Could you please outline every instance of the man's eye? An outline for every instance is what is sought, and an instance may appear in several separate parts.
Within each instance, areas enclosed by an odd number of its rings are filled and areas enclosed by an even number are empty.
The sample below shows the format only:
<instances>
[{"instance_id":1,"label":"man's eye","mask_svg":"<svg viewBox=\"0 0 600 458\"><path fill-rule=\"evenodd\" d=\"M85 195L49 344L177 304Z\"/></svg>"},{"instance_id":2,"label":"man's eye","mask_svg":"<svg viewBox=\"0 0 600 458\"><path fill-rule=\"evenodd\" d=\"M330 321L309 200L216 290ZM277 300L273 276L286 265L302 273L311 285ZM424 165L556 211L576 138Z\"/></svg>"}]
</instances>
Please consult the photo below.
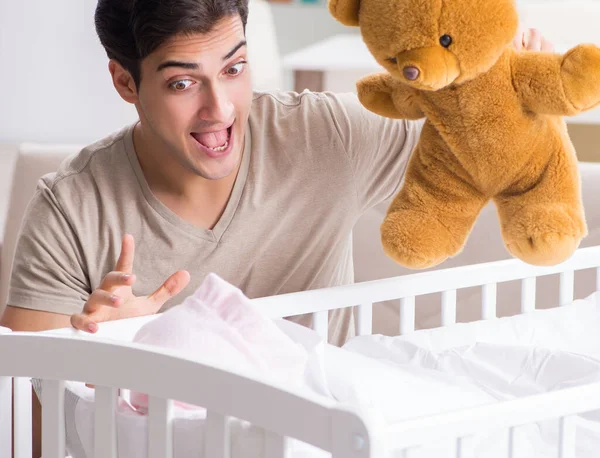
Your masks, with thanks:
<instances>
[{"instance_id":1,"label":"man's eye","mask_svg":"<svg viewBox=\"0 0 600 458\"><path fill-rule=\"evenodd\" d=\"M233 76L237 75L243 71L244 66L247 62L240 62L228 68L227 73L228 74L232 76Z\"/></svg>"},{"instance_id":2,"label":"man's eye","mask_svg":"<svg viewBox=\"0 0 600 458\"><path fill-rule=\"evenodd\" d=\"M176 91L181 91L186 89L192 84L192 80L180 80L178 81L173 82L168 86L172 89Z\"/></svg>"}]
</instances>

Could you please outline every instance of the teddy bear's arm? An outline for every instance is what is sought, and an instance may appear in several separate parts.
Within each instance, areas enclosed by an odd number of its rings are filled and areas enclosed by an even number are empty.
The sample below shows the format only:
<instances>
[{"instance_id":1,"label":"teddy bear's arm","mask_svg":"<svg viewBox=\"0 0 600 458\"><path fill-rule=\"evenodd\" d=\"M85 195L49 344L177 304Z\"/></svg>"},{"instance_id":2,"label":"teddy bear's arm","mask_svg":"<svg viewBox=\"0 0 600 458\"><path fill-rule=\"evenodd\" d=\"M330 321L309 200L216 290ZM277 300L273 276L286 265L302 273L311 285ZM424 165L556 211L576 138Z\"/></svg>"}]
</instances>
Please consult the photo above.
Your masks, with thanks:
<instances>
[{"instance_id":1,"label":"teddy bear's arm","mask_svg":"<svg viewBox=\"0 0 600 458\"><path fill-rule=\"evenodd\" d=\"M563 55L546 53L528 52L514 54L512 64L512 74L513 84L519 95L526 109L537 113L566 116L574 115L600 104L600 48L592 45L580 45L573 48Z\"/></svg>"},{"instance_id":2,"label":"teddy bear's arm","mask_svg":"<svg viewBox=\"0 0 600 458\"><path fill-rule=\"evenodd\" d=\"M380 73L364 77L358 81L357 86L358 97L362 105L371 111L377 114L388 118L401 119L419 119L425 116L420 107L418 94L417 91L399 82L394 81L390 74L384 73Z\"/></svg>"}]
</instances>

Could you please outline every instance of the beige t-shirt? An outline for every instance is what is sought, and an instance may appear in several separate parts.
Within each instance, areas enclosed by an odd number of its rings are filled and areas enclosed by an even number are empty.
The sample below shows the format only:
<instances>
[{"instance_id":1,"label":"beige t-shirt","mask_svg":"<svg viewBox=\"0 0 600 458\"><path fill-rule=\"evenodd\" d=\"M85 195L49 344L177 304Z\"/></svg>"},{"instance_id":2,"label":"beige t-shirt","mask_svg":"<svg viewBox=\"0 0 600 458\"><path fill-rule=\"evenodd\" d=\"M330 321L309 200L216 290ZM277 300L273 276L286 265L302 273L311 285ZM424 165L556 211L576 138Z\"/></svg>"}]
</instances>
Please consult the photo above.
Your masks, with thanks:
<instances>
[{"instance_id":1,"label":"beige t-shirt","mask_svg":"<svg viewBox=\"0 0 600 458\"><path fill-rule=\"evenodd\" d=\"M196 289L209 272L214 272L238 287L250 298L353 283L352 234L354 224L363 212L387 198L398 190L410 154L417 140L420 129L417 123L382 118L365 110L353 94L268 92L254 94L241 167L229 201L221 218L211 231L181 219L153 195L144 177L133 146L131 126L87 147L63 163L57 172L43 177L27 210L15 255L8 302L12 306L68 314L79 312L90 294L116 264L124 232L132 234L136 242L134 269L137 279L132 292L137 295L151 294L176 270L185 269L192 275L187 288L164 305L163 310L179 303ZM330 313L329 340L340 345L355 332L351 308ZM310 316L295 320L310 326Z\"/></svg>"}]
</instances>

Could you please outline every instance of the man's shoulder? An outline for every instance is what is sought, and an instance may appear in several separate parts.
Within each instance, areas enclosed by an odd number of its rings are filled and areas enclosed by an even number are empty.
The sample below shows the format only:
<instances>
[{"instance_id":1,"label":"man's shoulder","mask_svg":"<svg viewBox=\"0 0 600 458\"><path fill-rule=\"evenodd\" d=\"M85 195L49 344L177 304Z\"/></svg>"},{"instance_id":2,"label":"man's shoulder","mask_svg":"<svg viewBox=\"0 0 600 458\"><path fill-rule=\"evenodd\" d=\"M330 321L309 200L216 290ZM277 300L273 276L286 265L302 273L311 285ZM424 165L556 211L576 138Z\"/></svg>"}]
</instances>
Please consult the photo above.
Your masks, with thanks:
<instances>
[{"instance_id":1,"label":"man's shoulder","mask_svg":"<svg viewBox=\"0 0 600 458\"><path fill-rule=\"evenodd\" d=\"M295 130L310 129L313 138L317 139L332 135L338 135L345 131L352 122L365 116L365 110L360 103L356 94L350 93L317 92L305 90L301 92L287 91L274 91L254 92L252 109L250 115L250 122L264 132L276 133L281 132L287 135Z\"/></svg>"},{"instance_id":2,"label":"man's shoulder","mask_svg":"<svg viewBox=\"0 0 600 458\"><path fill-rule=\"evenodd\" d=\"M265 106L274 105L284 107L296 107L304 103L315 103L322 99L322 93L306 90L300 93L292 91L274 90L267 91L253 91L253 106Z\"/></svg>"},{"instance_id":3,"label":"man's shoulder","mask_svg":"<svg viewBox=\"0 0 600 458\"><path fill-rule=\"evenodd\" d=\"M110 173L115 171L115 161L121 161L126 160L126 150L125 137L130 133L133 126L129 125L119 130L109 134L102 138L83 147L75 153L65 157L56 171L44 175L40 180L43 185L51 190L65 181L70 182L79 178L83 177L83 181L90 182L89 177L99 173Z\"/></svg>"},{"instance_id":4,"label":"man's shoulder","mask_svg":"<svg viewBox=\"0 0 600 458\"><path fill-rule=\"evenodd\" d=\"M301 92L277 90L265 91L254 91L253 96L253 112L259 113L265 110L274 109L281 111L293 111L299 108L305 108L311 110L315 113L323 112L328 113L340 106L346 106L351 105L354 107L361 106L356 94L351 92L345 93L336 93L325 91L321 92L311 91L307 89Z\"/></svg>"}]
</instances>

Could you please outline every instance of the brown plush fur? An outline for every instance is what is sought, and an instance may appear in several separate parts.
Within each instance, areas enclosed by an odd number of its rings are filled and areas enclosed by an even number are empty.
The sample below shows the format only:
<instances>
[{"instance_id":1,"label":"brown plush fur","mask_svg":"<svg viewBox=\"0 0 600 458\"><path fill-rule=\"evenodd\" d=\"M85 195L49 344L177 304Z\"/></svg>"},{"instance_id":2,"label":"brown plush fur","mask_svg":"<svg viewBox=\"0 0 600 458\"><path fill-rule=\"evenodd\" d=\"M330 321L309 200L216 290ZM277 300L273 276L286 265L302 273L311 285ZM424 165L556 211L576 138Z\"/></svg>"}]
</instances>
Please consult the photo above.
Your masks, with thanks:
<instances>
[{"instance_id":1,"label":"brown plush fur","mask_svg":"<svg viewBox=\"0 0 600 458\"><path fill-rule=\"evenodd\" d=\"M388 71L361 79L357 84L359 99L366 108L384 117L412 119L426 118L419 142L410 160L402 189L394 199L381 228L382 242L386 253L398 263L411 268L433 267L461 251L481 209L491 199L496 204L504 241L511 254L530 264L549 265L560 263L571 255L587 232L582 203L576 155L561 116L579 113L600 104L600 49L591 45L579 45L563 55L530 51L516 52L510 43L517 32L518 18L513 0L330 0L329 11L344 25L359 26L364 41L375 58ZM418 68L419 77L411 81L403 75L406 66ZM445 34L452 38L451 44L445 48L439 39Z\"/></svg>"}]
</instances>

